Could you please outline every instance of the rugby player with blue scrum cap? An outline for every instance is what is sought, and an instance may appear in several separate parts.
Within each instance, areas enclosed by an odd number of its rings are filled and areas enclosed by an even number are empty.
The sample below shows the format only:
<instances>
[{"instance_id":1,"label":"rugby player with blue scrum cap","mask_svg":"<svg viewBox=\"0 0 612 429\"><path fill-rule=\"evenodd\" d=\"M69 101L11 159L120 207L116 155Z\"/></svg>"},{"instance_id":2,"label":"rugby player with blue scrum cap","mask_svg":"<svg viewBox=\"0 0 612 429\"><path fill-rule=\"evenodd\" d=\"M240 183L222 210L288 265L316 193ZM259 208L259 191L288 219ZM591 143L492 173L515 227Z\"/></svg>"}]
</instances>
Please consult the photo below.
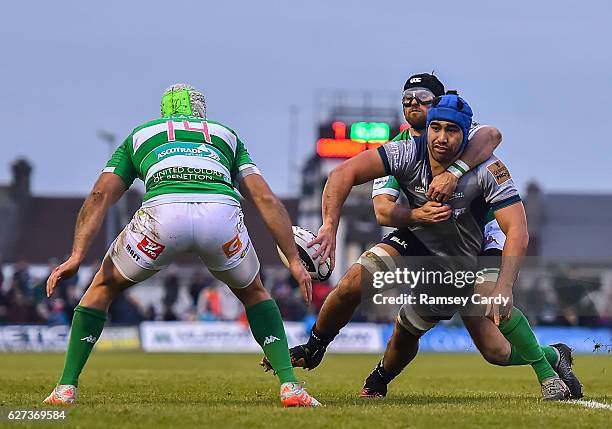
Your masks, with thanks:
<instances>
[{"instance_id":1,"label":"rugby player with blue scrum cap","mask_svg":"<svg viewBox=\"0 0 612 429\"><path fill-rule=\"evenodd\" d=\"M453 215L448 219L435 224L408 227L404 237L407 249L402 256L464 256L476 258L480 252L483 239L483 226L488 206L492 207L500 227L507 236L503 251L504 261L492 295L506 298L509 304L503 307L493 304L488 315L502 326L509 325L516 329L525 316L512 309L512 289L519 267L518 262L524 253L528 242L526 222L522 203L508 171L501 161L492 156L487 161L465 174L458 183L454 198L450 201ZM389 174L395 177L408 198L411 208L423 207L428 201L426 190L433 177L442 173L457 159L466 144L472 116L471 109L465 101L454 93L434 100L428 112L426 133L413 139L391 142L374 151L364 153L342 164L330 174L323 196L323 223L316 241L321 244L320 250L324 258L335 250L335 235L338 224L340 209L352 186ZM404 305L400 310L394 332L384 356L368 379L362 392L362 396L385 396L386 386L417 354L419 337L441 320L450 318L460 308L445 308L446 314L431 314L422 306ZM563 399L569 395L568 388L549 365L539 349L540 360L545 368L541 381L544 399Z\"/></svg>"},{"instance_id":2,"label":"rugby player with blue scrum cap","mask_svg":"<svg viewBox=\"0 0 612 429\"><path fill-rule=\"evenodd\" d=\"M480 125L472 121L466 148L447 170L435 176L425 189L430 200L419 208L397 202L401 189L395 177L388 176L374 180L373 199L376 218L379 224L396 228L373 247L365 251L356 263L352 265L324 302L307 342L291 348L292 365L311 369L316 368L322 360L327 347L350 319L363 298L361 284L371 279L373 269L394 257L407 255L407 240L404 235L412 235L408 227L445 222L451 215L450 205L442 204L452 196L458 181L473 166L479 165L490 157L501 138L499 131L493 127ZM511 320L500 323L472 311L462 312L461 317L471 337L485 359L494 365L531 365L540 383L557 373L570 389L572 398L581 398L582 386L572 370L571 349L564 344L540 345L530 327L527 318L514 306ZM404 85L402 101L405 119L411 126L396 136L392 141L407 140L425 133L427 113L435 96L444 95L444 86L436 76L426 73L411 75ZM479 292L486 292L495 286L505 237L496 220L492 210L487 211L483 229L484 235L480 268L485 275L485 283L479 285ZM542 384L544 398L554 399L563 396ZM384 396L382 389L364 388L361 396ZM500 175L505 168L502 162L494 171ZM271 368L264 358L263 367Z\"/></svg>"}]
</instances>

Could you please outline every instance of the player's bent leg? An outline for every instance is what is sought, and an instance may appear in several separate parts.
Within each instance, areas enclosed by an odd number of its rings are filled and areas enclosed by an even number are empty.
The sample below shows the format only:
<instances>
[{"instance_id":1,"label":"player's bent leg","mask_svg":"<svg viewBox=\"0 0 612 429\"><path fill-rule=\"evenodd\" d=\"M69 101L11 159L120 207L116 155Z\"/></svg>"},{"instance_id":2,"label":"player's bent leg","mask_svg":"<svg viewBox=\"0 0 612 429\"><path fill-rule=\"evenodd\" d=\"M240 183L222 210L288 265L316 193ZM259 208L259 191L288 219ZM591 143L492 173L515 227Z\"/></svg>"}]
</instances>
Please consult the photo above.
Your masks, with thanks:
<instances>
[{"instance_id":1,"label":"player's bent leg","mask_svg":"<svg viewBox=\"0 0 612 429\"><path fill-rule=\"evenodd\" d=\"M477 348L486 361L494 365L504 366L509 365L511 350L511 345L508 341L502 334L496 325L489 319L483 316L470 316L462 315L462 321Z\"/></svg>"},{"instance_id":2,"label":"player's bent leg","mask_svg":"<svg viewBox=\"0 0 612 429\"><path fill-rule=\"evenodd\" d=\"M531 330L529 334L524 331L526 319L518 309L513 307L510 320L501 323L499 328L489 319L483 316L462 316L463 321L475 344L485 359L492 364L504 366L523 365L532 365L540 383L544 400L563 400L569 395L569 391L563 380L554 371L545 357Z\"/></svg>"},{"instance_id":3,"label":"player's bent leg","mask_svg":"<svg viewBox=\"0 0 612 429\"><path fill-rule=\"evenodd\" d=\"M379 271L393 270L395 266L391 258L399 255L396 249L384 243L380 243L362 254L358 261L352 265L336 286L325 299L314 326L310 334L308 342L291 348L290 352L293 366L300 367L311 370L317 367L322 360L328 346L338 334L341 329L351 320L362 299L362 287L367 284L371 285L373 273Z\"/></svg>"},{"instance_id":4,"label":"player's bent leg","mask_svg":"<svg viewBox=\"0 0 612 429\"><path fill-rule=\"evenodd\" d=\"M83 307L92 308L107 312L110 305L115 297L129 287L137 283L136 281L130 280L118 269L109 256L105 256L100 268L93 278L92 283L88 288L81 299L79 305ZM151 272L145 279L156 273Z\"/></svg>"},{"instance_id":5,"label":"player's bent leg","mask_svg":"<svg viewBox=\"0 0 612 429\"><path fill-rule=\"evenodd\" d=\"M518 308L513 307L510 319L501 322L499 328L489 319L484 317L485 306L475 306L467 311L469 315L462 314L462 318L467 329L483 357L492 364L505 366L510 365L531 365L541 385L544 399L564 399L568 387L571 396L582 397L582 387L579 381L571 369L571 349L569 355L565 353L564 358L560 359L560 353L553 346L540 346L531 328L527 319ZM476 285L475 292L482 296L490 296L495 286L498 274L499 263L486 265L494 268L484 268L486 282ZM501 252L496 249L490 249L484 254L494 258L485 258L488 262L495 261L495 257L501 257Z\"/></svg>"},{"instance_id":6,"label":"player's bent leg","mask_svg":"<svg viewBox=\"0 0 612 429\"><path fill-rule=\"evenodd\" d=\"M428 320L418 315L414 307L410 305L404 305L400 310L395 324L394 331L388 343L383 357L378 363L367 378L359 395L360 397L377 398L385 397L387 393L387 386L414 358L418 351L420 337L435 325L436 322Z\"/></svg>"},{"instance_id":7,"label":"player's bent leg","mask_svg":"<svg viewBox=\"0 0 612 429\"><path fill-rule=\"evenodd\" d=\"M184 222L168 222L160 223L160 219L176 216L174 212L184 209L169 204L156 207L139 209L132 219L110 246L100 268L79 304L75 309L62 376L57 387L45 402L50 403L74 403L79 376L96 342L100 336L106 319L108 309L113 299L126 288L150 277L170 263L179 248L178 244L183 238L182 230L186 229Z\"/></svg>"},{"instance_id":8,"label":"player's bent leg","mask_svg":"<svg viewBox=\"0 0 612 429\"><path fill-rule=\"evenodd\" d=\"M268 363L277 376L281 385L280 390L280 397L283 407L310 406L317 406L321 405L315 398L308 394L296 377L294 373L289 354L286 335L280 312L277 305L263 285L259 273L259 263L255 252L251 249L237 266L225 271L210 271L214 276L228 284L233 292L245 307L247 317L253 336L261 347Z\"/></svg>"},{"instance_id":9,"label":"player's bent leg","mask_svg":"<svg viewBox=\"0 0 612 429\"><path fill-rule=\"evenodd\" d=\"M339 330L349 322L361 301L361 284L364 272L361 265L357 263L353 264L326 298L322 306L316 321L315 326L318 332L327 337L335 337Z\"/></svg>"},{"instance_id":10,"label":"player's bent leg","mask_svg":"<svg viewBox=\"0 0 612 429\"><path fill-rule=\"evenodd\" d=\"M63 372L57 386L43 402L47 404L68 405L75 403L79 376L89 357L90 353L101 334L106 320L107 311L113 299L122 291L135 283L124 278L107 255L79 304L75 307Z\"/></svg>"}]
</instances>

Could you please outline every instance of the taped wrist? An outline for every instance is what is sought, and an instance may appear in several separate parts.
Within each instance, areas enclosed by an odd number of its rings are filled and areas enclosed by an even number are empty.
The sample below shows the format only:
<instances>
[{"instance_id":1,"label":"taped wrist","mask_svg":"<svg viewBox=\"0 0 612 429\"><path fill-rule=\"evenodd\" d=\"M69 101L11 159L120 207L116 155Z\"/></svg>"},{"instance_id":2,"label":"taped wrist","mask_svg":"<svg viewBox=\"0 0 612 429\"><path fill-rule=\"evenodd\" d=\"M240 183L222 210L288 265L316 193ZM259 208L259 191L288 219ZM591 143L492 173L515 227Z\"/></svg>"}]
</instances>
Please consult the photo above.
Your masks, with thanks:
<instances>
[{"instance_id":1,"label":"taped wrist","mask_svg":"<svg viewBox=\"0 0 612 429\"><path fill-rule=\"evenodd\" d=\"M454 175L455 176L459 179L460 178L471 169L470 168L464 161L458 160L454 162L447 168L447 171Z\"/></svg>"}]
</instances>

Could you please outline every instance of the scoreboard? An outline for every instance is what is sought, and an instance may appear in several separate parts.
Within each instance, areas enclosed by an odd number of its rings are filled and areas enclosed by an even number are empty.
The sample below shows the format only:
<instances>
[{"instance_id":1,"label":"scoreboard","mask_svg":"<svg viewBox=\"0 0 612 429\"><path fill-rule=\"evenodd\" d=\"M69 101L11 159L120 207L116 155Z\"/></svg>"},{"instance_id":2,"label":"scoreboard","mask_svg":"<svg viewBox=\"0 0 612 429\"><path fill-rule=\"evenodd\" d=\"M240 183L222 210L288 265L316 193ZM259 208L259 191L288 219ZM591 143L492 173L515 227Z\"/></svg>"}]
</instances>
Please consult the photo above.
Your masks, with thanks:
<instances>
[{"instance_id":1,"label":"scoreboard","mask_svg":"<svg viewBox=\"0 0 612 429\"><path fill-rule=\"evenodd\" d=\"M366 122L364 121L354 122L349 125L341 121L335 121L330 124L324 124L319 127L319 138L316 144L316 149L317 155L321 158L350 158L366 150L375 149L387 142L401 132L410 127L407 123L391 125L385 122Z\"/></svg>"}]
</instances>

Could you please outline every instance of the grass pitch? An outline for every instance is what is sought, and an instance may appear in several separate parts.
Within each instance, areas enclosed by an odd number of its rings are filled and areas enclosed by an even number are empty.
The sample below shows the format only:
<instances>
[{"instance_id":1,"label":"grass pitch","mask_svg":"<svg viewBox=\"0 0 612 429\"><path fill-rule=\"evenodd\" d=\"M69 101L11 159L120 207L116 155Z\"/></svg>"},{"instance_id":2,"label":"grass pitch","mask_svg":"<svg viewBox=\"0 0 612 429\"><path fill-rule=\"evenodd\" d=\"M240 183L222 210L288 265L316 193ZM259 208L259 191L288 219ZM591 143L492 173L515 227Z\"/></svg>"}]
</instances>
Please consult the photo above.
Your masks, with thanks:
<instances>
[{"instance_id":1,"label":"grass pitch","mask_svg":"<svg viewBox=\"0 0 612 429\"><path fill-rule=\"evenodd\" d=\"M282 409L278 399L278 386L274 377L262 372L258 364L261 356L241 354L156 354L97 352L92 356L80 380L78 405L69 409L67 420L62 423L0 422L0 426L27 427L133 428L138 427L279 428L362 427L377 429L395 427L409 428L486 427L522 428L611 427L612 409L591 409L572 403L545 403L540 400L539 386L530 367L501 368L488 365L478 354L421 354L390 386L389 396L382 400L361 399L356 396L365 378L378 359L376 355L328 355L320 367L310 372L298 370L298 376L306 381L308 390L327 406L321 409ZM57 381L63 362L63 354L0 354L0 411L4 417L10 409L50 409L40 404ZM612 405L612 357L608 355L579 355L575 363L575 370L585 385L586 399Z\"/></svg>"}]
</instances>

